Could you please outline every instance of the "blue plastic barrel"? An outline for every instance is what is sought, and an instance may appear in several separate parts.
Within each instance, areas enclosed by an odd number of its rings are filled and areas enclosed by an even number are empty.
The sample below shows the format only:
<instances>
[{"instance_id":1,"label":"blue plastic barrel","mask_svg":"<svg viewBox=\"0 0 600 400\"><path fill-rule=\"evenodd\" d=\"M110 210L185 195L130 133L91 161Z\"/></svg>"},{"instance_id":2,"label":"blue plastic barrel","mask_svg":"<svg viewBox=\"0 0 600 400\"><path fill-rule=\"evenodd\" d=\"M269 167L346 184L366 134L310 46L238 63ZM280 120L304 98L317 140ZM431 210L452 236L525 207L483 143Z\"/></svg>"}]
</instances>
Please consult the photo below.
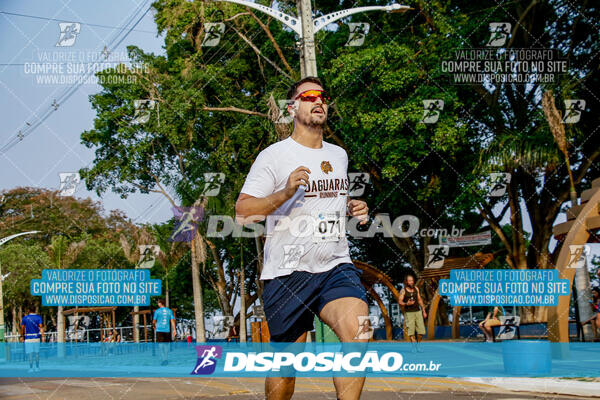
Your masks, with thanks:
<instances>
[{"instance_id":1,"label":"blue plastic barrel","mask_svg":"<svg viewBox=\"0 0 600 400\"><path fill-rule=\"evenodd\" d=\"M512 376L533 375L541 375L550 373L551 369L551 347L549 341L541 340L507 340L502 342L502 350L504 369L507 374Z\"/></svg>"}]
</instances>

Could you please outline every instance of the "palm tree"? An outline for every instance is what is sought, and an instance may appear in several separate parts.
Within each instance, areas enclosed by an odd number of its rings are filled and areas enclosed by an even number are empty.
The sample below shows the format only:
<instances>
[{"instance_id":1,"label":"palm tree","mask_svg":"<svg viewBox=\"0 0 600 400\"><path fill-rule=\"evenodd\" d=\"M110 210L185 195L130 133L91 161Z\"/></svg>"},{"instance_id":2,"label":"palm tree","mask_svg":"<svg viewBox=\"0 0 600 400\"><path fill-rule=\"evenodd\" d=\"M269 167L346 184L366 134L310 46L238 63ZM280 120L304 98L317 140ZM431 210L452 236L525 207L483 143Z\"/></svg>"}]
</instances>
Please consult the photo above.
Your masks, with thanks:
<instances>
[{"instance_id":1,"label":"palm tree","mask_svg":"<svg viewBox=\"0 0 600 400\"><path fill-rule=\"evenodd\" d=\"M137 265L139 260L139 246L151 244L152 240L152 236L144 227L140 228L132 224L131 225L129 230L131 237L131 242L122 232L120 236L120 243L126 258L131 264ZM134 342L139 342L139 333L138 329L139 321L139 306L134 306L133 323L133 334Z\"/></svg>"},{"instance_id":2,"label":"palm tree","mask_svg":"<svg viewBox=\"0 0 600 400\"><path fill-rule=\"evenodd\" d=\"M56 236L51 239L51 243L48 247L48 253L56 269L61 269L73 265L79 254L85 246L85 239L78 242L73 242L69 244L68 239L64 236ZM57 315L57 342L65 342L64 332L65 334L65 322L63 312L64 306L58 306Z\"/></svg>"},{"instance_id":3,"label":"palm tree","mask_svg":"<svg viewBox=\"0 0 600 400\"><path fill-rule=\"evenodd\" d=\"M163 280L165 284L165 296L166 306L170 307L170 299L169 276L172 269L177 266L181 260L189 250L180 242L171 242L168 240L170 232L166 235L161 229L165 225L153 225L152 231L155 241L160 248L160 251L158 255L158 259L165 271Z\"/></svg>"}]
</instances>

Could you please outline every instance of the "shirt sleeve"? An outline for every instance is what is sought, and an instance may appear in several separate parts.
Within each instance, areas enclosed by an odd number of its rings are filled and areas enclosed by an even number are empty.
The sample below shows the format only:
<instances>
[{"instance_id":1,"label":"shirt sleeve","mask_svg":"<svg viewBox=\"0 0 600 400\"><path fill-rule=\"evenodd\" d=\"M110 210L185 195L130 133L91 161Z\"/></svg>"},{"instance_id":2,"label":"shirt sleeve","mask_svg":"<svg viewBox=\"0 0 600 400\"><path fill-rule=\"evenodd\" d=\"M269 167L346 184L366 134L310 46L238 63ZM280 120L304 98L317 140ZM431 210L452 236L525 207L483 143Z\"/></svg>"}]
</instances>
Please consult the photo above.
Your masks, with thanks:
<instances>
[{"instance_id":1,"label":"shirt sleeve","mask_svg":"<svg viewBox=\"0 0 600 400\"><path fill-rule=\"evenodd\" d=\"M275 166L271 155L265 150L263 150L256 159L253 164L242 188L241 192L257 198L263 198L275 192L276 180Z\"/></svg>"},{"instance_id":2,"label":"shirt sleeve","mask_svg":"<svg viewBox=\"0 0 600 400\"><path fill-rule=\"evenodd\" d=\"M169 319L170 320L175 319L173 311L169 309L169 316L170 314Z\"/></svg>"},{"instance_id":3,"label":"shirt sleeve","mask_svg":"<svg viewBox=\"0 0 600 400\"><path fill-rule=\"evenodd\" d=\"M153 320L157 320L157 311L159 310L155 310L155 312L153 314Z\"/></svg>"}]
</instances>

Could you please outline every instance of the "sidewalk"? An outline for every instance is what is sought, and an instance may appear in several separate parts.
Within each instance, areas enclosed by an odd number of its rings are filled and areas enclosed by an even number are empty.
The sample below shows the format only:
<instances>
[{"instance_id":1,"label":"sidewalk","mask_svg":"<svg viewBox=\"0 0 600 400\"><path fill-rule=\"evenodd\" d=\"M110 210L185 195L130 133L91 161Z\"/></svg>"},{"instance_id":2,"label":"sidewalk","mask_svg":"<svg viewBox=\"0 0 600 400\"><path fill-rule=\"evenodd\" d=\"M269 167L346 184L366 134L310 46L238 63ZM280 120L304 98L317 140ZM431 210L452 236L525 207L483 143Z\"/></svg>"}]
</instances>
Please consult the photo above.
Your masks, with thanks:
<instances>
[{"instance_id":1,"label":"sidewalk","mask_svg":"<svg viewBox=\"0 0 600 400\"><path fill-rule=\"evenodd\" d=\"M574 379L548 378L464 378L462 379L470 382L491 385L507 390L551 394L582 396L589 398L600 398L600 382L585 382Z\"/></svg>"}]
</instances>

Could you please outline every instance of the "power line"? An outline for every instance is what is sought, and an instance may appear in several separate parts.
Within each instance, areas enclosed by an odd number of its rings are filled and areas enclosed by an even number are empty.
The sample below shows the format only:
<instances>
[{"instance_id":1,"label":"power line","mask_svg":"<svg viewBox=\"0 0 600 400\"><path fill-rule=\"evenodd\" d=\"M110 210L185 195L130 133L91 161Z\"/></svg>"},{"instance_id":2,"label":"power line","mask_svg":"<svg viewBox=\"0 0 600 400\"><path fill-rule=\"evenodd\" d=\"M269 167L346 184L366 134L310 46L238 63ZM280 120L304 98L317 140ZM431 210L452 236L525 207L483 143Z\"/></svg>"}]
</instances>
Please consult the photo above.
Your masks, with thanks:
<instances>
[{"instance_id":1,"label":"power line","mask_svg":"<svg viewBox=\"0 0 600 400\"><path fill-rule=\"evenodd\" d=\"M26 126L10 139L0 150L0 154L5 153L21 141L36 129L55 111L57 111L59 106L65 103L94 72L91 68L90 71L81 79L69 88L65 89L53 102L39 118L33 123L25 122ZM127 28L134 20L136 16L140 13L144 6L149 0L144 3L141 3L123 26L116 34L104 48L112 50L118 47L141 21L152 7L152 5L149 6L131 27ZM126 30L125 34L118 38ZM101 63L101 60L96 63Z\"/></svg>"},{"instance_id":2,"label":"power line","mask_svg":"<svg viewBox=\"0 0 600 400\"><path fill-rule=\"evenodd\" d=\"M0 11L0 14L22 17L26 17L28 18L46 20L60 22L64 22L67 20L63 20L54 18L37 16L18 13L7 12L5 11ZM119 29L119 27L99 24L95 24L75 21L69 21L67 22L76 22L82 25L94 27L106 28L111 29ZM155 31L139 30L133 30L133 32L150 33L154 34L158 32Z\"/></svg>"},{"instance_id":3,"label":"power line","mask_svg":"<svg viewBox=\"0 0 600 400\"><path fill-rule=\"evenodd\" d=\"M0 63L0 66L22 66L34 64L54 64L51 62L32 62L30 63ZM99 61L87 62L82 62L76 61L78 62L74 62L74 64L84 64L82 65L97 64L98 62ZM130 61L131 60L111 60L113 59L109 60L111 63L126 63Z\"/></svg>"}]
</instances>

